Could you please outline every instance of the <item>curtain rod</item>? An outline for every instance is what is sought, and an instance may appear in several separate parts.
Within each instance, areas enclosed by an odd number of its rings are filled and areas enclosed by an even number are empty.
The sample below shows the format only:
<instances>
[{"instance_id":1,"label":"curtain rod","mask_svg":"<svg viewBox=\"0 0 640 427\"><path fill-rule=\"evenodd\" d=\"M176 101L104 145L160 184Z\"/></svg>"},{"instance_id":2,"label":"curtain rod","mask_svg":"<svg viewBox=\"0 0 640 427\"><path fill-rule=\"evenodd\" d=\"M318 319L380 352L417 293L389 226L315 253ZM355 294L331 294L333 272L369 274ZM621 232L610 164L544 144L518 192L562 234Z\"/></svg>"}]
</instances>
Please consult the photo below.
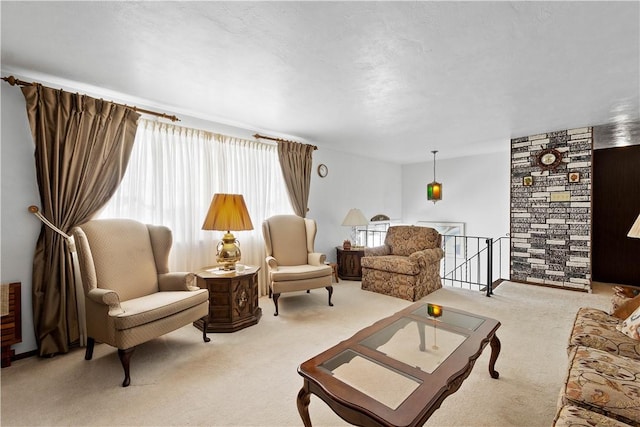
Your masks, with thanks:
<instances>
[{"instance_id":1,"label":"curtain rod","mask_svg":"<svg viewBox=\"0 0 640 427\"><path fill-rule=\"evenodd\" d=\"M173 122L180 121L180 119L174 115L170 115L140 108L136 106L131 106L124 104L120 104L112 101L108 101L115 105L121 106L130 109L134 111L148 114L160 117L171 120ZM13 75L8 77L2 77L1 79L13 86L17 85L22 86L32 86L41 85L40 83L32 82L27 82L17 79Z\"/></svg>"},{"instance_id":2,"label":"curtain rod","mask_svg":"<svg viewBox=\"0 0 640 427\"><path fill-rule=\"evenodd\" d=\"M286 142L298 143L300 142L285 139L277 138L266 136L257 133L252 136L257 139L266 139L275 141ZM314 145L312 145L313 149L317 151L318 147Z\"/></svg>"}]
</instances>

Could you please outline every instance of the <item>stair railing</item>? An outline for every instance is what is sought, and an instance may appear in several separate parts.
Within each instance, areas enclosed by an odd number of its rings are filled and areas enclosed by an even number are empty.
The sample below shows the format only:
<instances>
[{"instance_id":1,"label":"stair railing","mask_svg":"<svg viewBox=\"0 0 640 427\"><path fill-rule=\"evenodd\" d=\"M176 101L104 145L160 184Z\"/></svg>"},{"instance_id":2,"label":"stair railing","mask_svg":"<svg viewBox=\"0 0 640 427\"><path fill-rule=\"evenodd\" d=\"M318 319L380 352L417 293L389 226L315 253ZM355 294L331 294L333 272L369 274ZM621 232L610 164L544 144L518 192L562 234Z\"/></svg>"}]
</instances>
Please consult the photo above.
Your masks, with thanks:
<instances>
[{"instance_id":1,"label":"stair railing","mask_svg":"<svg viewBox=\"0 0 640 427\"><path fill-rule=\"evenodd\" d=\"M441 262L443 274L441 278L444 285L449 286L475 288L486 293L490 297L493 293L493 286L500 282L509 278L508 258L509 252L502 250L504 243L509 244L511 238L507 235L496 239L485 237L450 235L443 235L443 248L445 255Z\"/></svg>"}]
</instances>

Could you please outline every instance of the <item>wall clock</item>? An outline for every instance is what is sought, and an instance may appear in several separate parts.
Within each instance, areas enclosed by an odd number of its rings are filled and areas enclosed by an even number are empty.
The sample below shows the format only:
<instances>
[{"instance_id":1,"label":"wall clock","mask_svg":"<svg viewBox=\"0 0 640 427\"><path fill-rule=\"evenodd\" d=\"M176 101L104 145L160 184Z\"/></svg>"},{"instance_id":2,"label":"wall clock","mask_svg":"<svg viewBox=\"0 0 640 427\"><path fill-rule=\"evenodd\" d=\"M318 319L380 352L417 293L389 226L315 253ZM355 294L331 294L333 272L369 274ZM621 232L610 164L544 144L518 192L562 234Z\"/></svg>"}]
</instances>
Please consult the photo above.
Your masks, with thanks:
<instances>
[{"instance_id":1,"label":"wall clock","mask_svg":"<svg viewBox=\"0 0 640 427\"><path fill-rule=\"evenodd\" d=\"M558 167L562 161L562 155L557 149L548 148L539 152L536 156L536 162L539 167L543 170L552 170Z\"/></svg>"},{"instance_id":2,"label":"wall clock","mask_svg":"<svg viewBox=\"0 0 640 427\"><path fill-rule=\"evenodd\" d=\"M322 178L326 177L328 173L328 167L324 164L320 164L317 169L317 171L318 175Z\"/></svg>"}]
</instances>

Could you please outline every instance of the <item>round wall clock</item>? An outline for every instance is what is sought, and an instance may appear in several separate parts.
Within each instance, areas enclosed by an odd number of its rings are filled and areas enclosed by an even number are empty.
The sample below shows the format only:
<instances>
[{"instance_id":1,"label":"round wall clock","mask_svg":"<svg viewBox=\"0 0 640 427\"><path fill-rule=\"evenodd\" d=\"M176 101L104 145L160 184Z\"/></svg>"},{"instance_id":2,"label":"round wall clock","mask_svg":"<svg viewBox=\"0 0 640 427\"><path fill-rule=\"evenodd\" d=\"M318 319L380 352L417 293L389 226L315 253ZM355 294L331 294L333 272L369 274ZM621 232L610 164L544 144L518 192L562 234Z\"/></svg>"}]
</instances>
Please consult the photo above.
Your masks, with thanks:
<instances>
[{"instance_id":1,"label":"round wall clock","mask_svg":"<svg viewBox=\"0 0 640 427\"><path fill-rule=\"evenodd\" d=\"M558 167L562 161L562 154L556 149L549 148L541 151L537 154L536 158L536 162L539 167L544 170L552 170Z\"/></svg>"},{"instance_id":2,"label":"round wall clock","mask_svg":"<svg viewBox=\"0 0 640 427\"><path fill-rule=\"evenodd\" d=\"M327 176L328 172L328 167L324 164L320 164L317 169L317 172L319 176L323 178Z\"/></svg>"}]
</instances>

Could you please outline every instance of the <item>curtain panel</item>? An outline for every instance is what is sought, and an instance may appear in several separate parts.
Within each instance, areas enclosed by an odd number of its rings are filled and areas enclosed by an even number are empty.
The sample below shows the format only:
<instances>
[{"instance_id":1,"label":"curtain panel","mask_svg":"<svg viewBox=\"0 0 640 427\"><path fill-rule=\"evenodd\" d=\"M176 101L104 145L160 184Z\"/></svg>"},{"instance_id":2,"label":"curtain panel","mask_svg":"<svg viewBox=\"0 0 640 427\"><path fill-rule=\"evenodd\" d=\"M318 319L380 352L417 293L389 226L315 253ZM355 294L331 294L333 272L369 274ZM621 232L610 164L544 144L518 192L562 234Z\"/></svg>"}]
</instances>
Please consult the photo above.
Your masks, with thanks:
<instances>
[{"instance_id":1,"label":"curtain panel","mask_svg":"<svg viewBox=\"0 0 640 427\"><path fill-rule=\"evenodd\" d=\"M312 160L312 154L315 148L311 145L287 141L278 141L278 152L282 174L287 187L289 199L297 216L306 217L308 209L308 202L311 178Z\"/></svg>"},{"instance_id":2,"label":"curtain panel","mask_svg":"<svg viewBox=\"0 0 640 427\"><path fill-rule=\"evenodd\" d=\"M74 226L90 220L95 213L105 205L117 188L127 167L136 131L136 124L139 114L125 107L84 95L75 94L38 85L21 87L26 102L27 114L35 146L35 162L42 214L51 222L66 233ZM77 303L71 254L65 246L64 238L43 225L35 249L32 284L34 325L39 355L42 356L68 352L69 346L80 338Z\"/></svg>"},{"instance_id":3,"label":"curtain panel","mask_svg":"<svg viewBox=\"0 0 640 427\"><path fill-rule=\"evenodd\" d=\"M261 266L259 277L260 295L267 295L265 253L261 228L262 220L274 214L293 214L280 169L276 145L226 136L140 118L129 167L120 187L100 215L101 218L130 218L146 223L165 225L172 230L174 240L169 261L170 271L195 271L216 264L216 247L223 233L201 229L214 193L243 194L255 230L234 232L235 237L240 241L242 264Z\"/></svg>"}]
</instances>

